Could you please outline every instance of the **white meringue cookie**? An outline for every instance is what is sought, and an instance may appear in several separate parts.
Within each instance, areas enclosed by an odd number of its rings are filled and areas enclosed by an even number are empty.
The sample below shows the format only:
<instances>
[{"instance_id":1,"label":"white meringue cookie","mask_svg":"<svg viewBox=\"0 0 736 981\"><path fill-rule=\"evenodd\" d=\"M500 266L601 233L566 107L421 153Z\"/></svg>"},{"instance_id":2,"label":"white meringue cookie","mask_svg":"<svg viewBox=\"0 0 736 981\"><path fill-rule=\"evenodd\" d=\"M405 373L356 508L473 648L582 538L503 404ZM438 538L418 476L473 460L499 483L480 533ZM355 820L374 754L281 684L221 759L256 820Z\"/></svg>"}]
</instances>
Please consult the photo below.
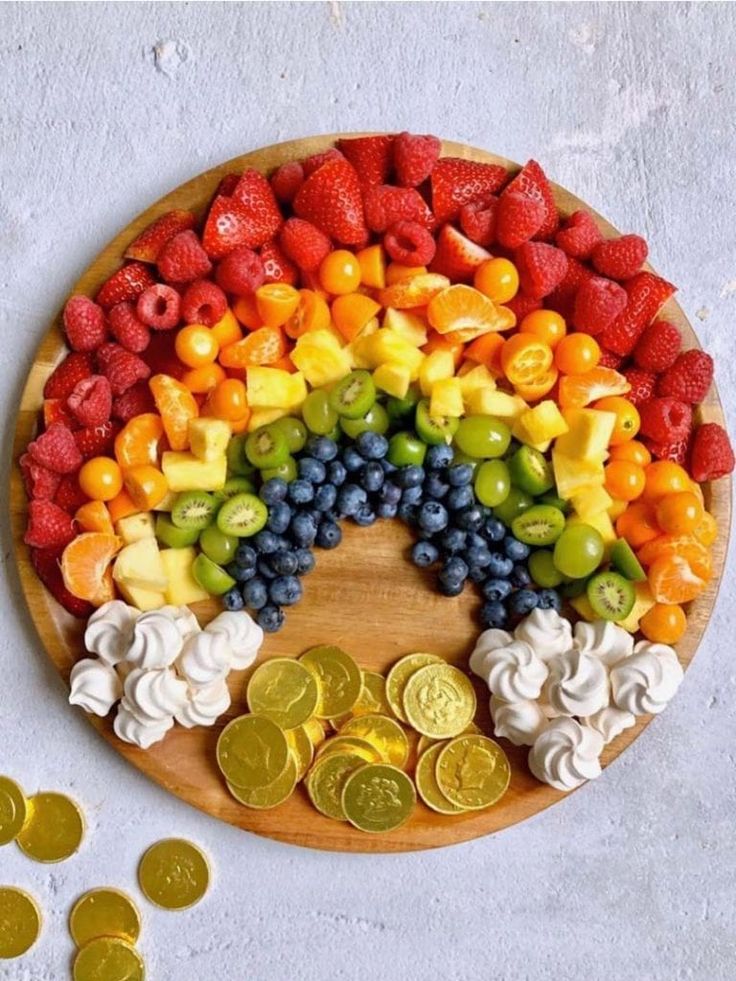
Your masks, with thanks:
<instances>
[{"instance_id":1,"label":"white meringue cookie","mask_svg":"<svg viewBox=\"0 0 736 981\"><path fill-rule=\"evenodd\" d=\"M526 642L515 640L507 645L494 650L487 655L486 663L488 671L486 679L488 686L493 694L507 702L514 702L538 698L548 674L547 666L539 659L532 648Z\"/></svg>"},{"instance_id":2,"label":"white meringue cookie","mask_svg":"<svg viewBox=\"0 0 736 981\"><path fill-rule=\"evenodd\" d=\"M141 614L135 624L131 643L126 659L136 667L146 669L159 669L169 667L180 654L183 644L182 636L176 619L172 614L161 609L157 609Z\"/></svg>"},{"instance_id":3,"label":"white meringue cookie","mask_svg":"<svg viewBox=\"0 0 736 981\"><path fill-rule=\"evenodd\" d=\"M561 617L557 611L551 608L547 609L536 608L519 623L514 632L515 639L527 643L542 661L547 661L559 654L563 653L572 647L572 629L569 621Z\"/></svg>"},{"instance_id":4,"label":"white meringue cookie","mask_svg":"<svg viewBox=\"0 0 736 981\"><path fill-rule=\"evenodd\" d=\"M531 700L527 700L510 703L504 701L493 695L490 701L491 716L494 722L494 735L507 739L516 746L526 745L531 746L547 725L548 721L538 702Z\"/></svg>"},{"instance_id":5,"label":"white meringue cookie","mask_svg":"<svg viewBox=\"0 0 736 981\"><path fill-rule=\"evenodd\" d=\"M683 671L674 649L668 645L641 641L634 646L633 654L617 663L611 672L613 700L618 707L635 715L658 714L664 709L676 692L683 678Z\"/></svg>"},{"instance_id":6,"label":"white meringue cookie","mask_svg":"<svg viewBox=\"0 0 736 981\"><path fill-rule=\"evenodd\" d=\"M543 699L558 715L575 716L584 716L591 715L608 705L610 700L608 675L604 664L592 655L571 649L554 657L547 662L549 676L544 689Z\"/></svg>"},{"instance_id":7,"label":"white meringue cookie","mask_svg":"<svg viewBox=\"0 0 736 981\"><path fill-rule=\"evenodd\" d=\"M231 703L231 696L226 682L222 680L200 688L190 688L184 705L175 715L176 721L186 728L191 728L195 726L212 726L217 718L227 711Z\"/></svg>"},{"instance_id":8,"label":"white meringue cookie","mask_svg":"<svg viewBox=\"0 0 736 981\"><path fill-rule=\"evenodd\" d=\"M173 618L184 642L191 636L202 631L196 616L187 605L179 606L167 605L161 608L159 612L165 613Z\"/></svg>"},{"instance_id":9,"label":"white meringue cookie","mask_svg":"<svg viewBox=\"0 0 736 981\"><path fill-rule=\"evenodd\" d=\"M607 706L590 716L580 719L581 723L600 733L606 746L625 730L635 725L635 717L632 713L613 706Z\"/></svg>"},{"instance_id":10,"label":"white meringue cookie","mask_svg":"<svg viewBox=\"0 0 736 981\"><path fill-rule=\"evenodd\" d=\"M119 705L113 726L115 733L121 740L138 746L143 749L147 749L156 742L160 741L173 726L174 722L173 716L169 716L155 722L144 723L133 713L127 699L123 698Z\"/></svg>"},{"instance_id":11,"label":"white meringue cookie","mask_svg":"<svg viewBox=\"0 0 736 981\"><path fill-rule=\"evenodd\" d=\"M113 705L122 696L122 684L116 672L115 668L101 659L84 658L75 663L71 670L69 703L83 708L87 712L103 717L107 715Z\"/></svg>"},{"instance_id":12,"label":"white meringue cookie","mask_svg":"<svg viewBox=\"0 0 736 981\"><path fill-rule=\"evenodd\" d=\"M529 754L528 762L532 774L539 780L561 791L573 790L587 780L600 776L601 770L599 758L603 748L603 737L596 731L570 718L560 718L550 722L547 727L537 738Z\"/></svg>"},{"instance_id":13,"label":"white meringue cookie","mask_svg":"<svg viewBox=\"0 0 736 981\"><path fill-rule=\"evenodd\" d=\"M487 672L484 667L485 661L485 656L488 652L509 644L513 639L512 633L496 628L491 628L482 632L477 639L474 649L470 656L469 665L471 671L485 680Z\"/></svg>"},{"instance_id":14,"label":"white meringue cookie","mask_svg":"<svg viewBox=\"0 0 736 981\"><path fill-rule=\"evenodd\" d=\"M87 650L98 655L102 660L111 665L115 665L126 656L132 638L132 634L138 613L136 609L119 600L113 600L104 604L92 613L88 621L84 636L84 642Z\"/></svg>"},{"instance_id":15,"label":"white meringue cookie","mask_svg":"<svg viewBox=\"0 0 736 981\"><path fill-rule=\"evenodd\" d=\"M577 648L581 651L596 657L604 663L609 668L632 653L634 644L633 637L630 633L611 621L599 619L591 622L579 621L574 628L574 637Z\"/></svg>"},{"instance_id":16,"label":"white meringue cookie","mask_svg":"<svg viewBox=\"0 0 736 981\"><path fill-rule=\"evenodd\" d=\"M177 667L180 673L192 687L203 687L225 678L230 670L233 660L233 652L226 634L222 632L206 630L193 636L187 641L177 662Z\"/></svg>"},{"instance_id":17,"label":"white meringue cookie","mask_svg":"<svg viewBox=\"0 0 736 981\"><path fill-rule=\"evenodd\" d=\"M227 638L233 653L231 668L238 670L247 668L253 663L263 642L264 633L261 627L245 612L223 611L210 622L205 629L209 632L217 634L222 634Z\"/></svg>"},{"instance_id":18,"label":"white meringue cookie","mask_svg":"<svg viewBox=\"0 0 736 981\"><path fill-rule=\"evenodd\" d=\"M124 691L126 699L138 718L158 722L178 712L186 704L187 694L187 687L185 682L177 677L175 672L170 668L148 669L135 668L127 677L124 684Z\"/></svg>"}]
</instances>

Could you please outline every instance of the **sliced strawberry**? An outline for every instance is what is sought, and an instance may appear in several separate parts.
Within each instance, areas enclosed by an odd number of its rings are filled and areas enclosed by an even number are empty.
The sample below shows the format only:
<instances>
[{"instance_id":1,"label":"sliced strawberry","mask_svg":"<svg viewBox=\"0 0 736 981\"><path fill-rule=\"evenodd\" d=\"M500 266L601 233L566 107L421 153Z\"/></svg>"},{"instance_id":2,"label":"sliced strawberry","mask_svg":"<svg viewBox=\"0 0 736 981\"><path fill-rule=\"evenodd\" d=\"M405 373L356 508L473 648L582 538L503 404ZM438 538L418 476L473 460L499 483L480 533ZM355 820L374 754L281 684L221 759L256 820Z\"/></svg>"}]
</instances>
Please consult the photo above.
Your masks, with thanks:
<instances>
[{"instance_id":1,"label":"sliced strawberry","mask_svg":"<svg viewBox=\"0 0 736 981\"><path fill-rule=\"evenodd\" d=\"M162 215L152 223L131 242L124 254L126 258L134 259L142 262L155 263L163 246L177 233L194 227L195 217L192 212L184 210L173 210Z\"/></svg>"},{"instance_id":2,"label":"sliced strawberry","mask_svg":"<svg viewBox=\"0 0 736 981\"><path fill-rule=\"evenodd\" d=\"M152 273L144 263L137 261L133 261L120 269L105 282L97 293L96 302L106 310L121 302L134 301L136 297L155 282Z\"/></svg>"},{"instance_id":3,"label":"sliced strawberry","mask_svg":"<svg viewBox=\"0 0 736 981\"><path fill-rule=\"evenodd\" d=\"M534 160L529 160L522 169L509 184L504 192L519 191L530 197L543 203L545 211L545 216L541 226L536 234L537 238L545 240L553 238L559 224L559 218L550 183L540 165Z\"/></svg>"},{"instance_id":4,"label":"sliced strawberry","mask_svg":"<svg viewBox=\"0 0 736 981\"><path fill-rule=\"evenodd\" d=\"M656 316L663 305L676 291L676 287L653 273L645 271L636 274L623 285L628 295L628 303L623 312L597 337L602 346L622 355L629 355L633 350L641 334Z\"/></svg>"},{"instance_id":5,"label":"sliced strawberry","mask_svg":"<svg viewBox=\"0 0 736 981\"><path fill-rule=\"evenodd\" d=\"M240 203L248 228L247 240L237 242L236 245L245 245L251 248L257 248L269 241L277 232L283 220L277 200L266 177L254 169L246 169L242 174L238 183L232 193L232 199Z\"/></svg>"},{"instance_id":6,"label":"sliced strawberry","mask_svg":"<svg viewBox=\"0 0 736 981\"><path fill-rule=\"evenodd\" d=\"M114 440L121 427L116 421L109 421L100 426L81 429L74 431L74 438L78 449L85 460L96 456L112 454Z\"/></svg>"},{"instance_id":7,"label":"sliced strawberry","mask_svg":"<svg viewBox=\"0 0 736 981\"><path fill-rule=\"evenodd\" d=\"M346 159L333 159L322 165L308 177L294 199L294 210L297 215L315 225L327 235L343 244L352 245L362 244L367 240L368 232L365 223L360 182L354 167Z\"/></svg>"},{"instance_id":8,"label":"sliced strawberry","mask_svg":"<svg viewBox=\"0 0 736 981\"><path fill-rule=\"evenodd\" d=\"M244 205L233 197L219 196L212 202L204 228L202 239L205 251L211 258L222 258L237 248L246 246L251 238L249 219Z\"/></svg>"},{"instance_id":9,"label":"sliced strawberry","mask_svg":"<svg viewBox=\"0 0 736 981\"><path fill-rule=\"evenodd\" d=\"M44 428L48 428L53 422L60 423L71 430L78 428L78 424L75 418L67 406L66 399L57 398L53 399L45 399L43 405L43 410Z\"/></svg>"},{"instance_id":10,"label":"sliced strawberry","mask_svg":"<svg viewBox=\"0 0 736 981\"><path fill-rule=\"evenodd\" d=\"M506 170L501 166L452 157L438 159L431 173L432 207L437 222L446 222L457 217L463 205L485 199L499 191L508 176Z\"/></svg>"},{"instance_id":11,"label":"sliced strawberry","mask_svg":"<svg viewBox=\"0 0 736 981\"><path fill-rule=\"evenodd\" d=\"M450 224L446 224L442 228L437 239L437 246L435 255L430 267L432 272L439 273L448 277L454 282L466 282L471 281L476 268L484 261L492 257L487 250L473 242Z\"/></svg>"},{"instance_id":12,"label":"sliced strawberry","mask_svg":"<svg viewBox=\"0 0 736 981\"><path fill-rule=\"evenodd\" d=\"M61 571L60 564L62 549L30 548L30 555L31 563L38 577L54 598L58 602L71 614L77 618L86 620L91 614L94 608L91 604L76 597L65 588Z\"/></svg>"},{"instance_id":13,"label":"sliced strawberry","mask_svg":"<svg viewBox=\"0 0 736 981\"><path fill-rule=\"evenodd\" d=\"M260 249L260 257L263 263L264 277L264 283L277 282L295 285L298 279L298 271L296 267L284 254L275 242L268 242Z\"/></svg>"},{"instance_id":14,"label":"sliced strawberry","mask_svg":"<svg viewBox=\"0 0 736 981\"><path fill-rule=\"evenodd\" d=\"M362 184L367 185L378 185L386 183L391 169L394 136L384 134L372 136L342 139L337 142L337 148L354 167Z\"/></svg>"}]
</instances>

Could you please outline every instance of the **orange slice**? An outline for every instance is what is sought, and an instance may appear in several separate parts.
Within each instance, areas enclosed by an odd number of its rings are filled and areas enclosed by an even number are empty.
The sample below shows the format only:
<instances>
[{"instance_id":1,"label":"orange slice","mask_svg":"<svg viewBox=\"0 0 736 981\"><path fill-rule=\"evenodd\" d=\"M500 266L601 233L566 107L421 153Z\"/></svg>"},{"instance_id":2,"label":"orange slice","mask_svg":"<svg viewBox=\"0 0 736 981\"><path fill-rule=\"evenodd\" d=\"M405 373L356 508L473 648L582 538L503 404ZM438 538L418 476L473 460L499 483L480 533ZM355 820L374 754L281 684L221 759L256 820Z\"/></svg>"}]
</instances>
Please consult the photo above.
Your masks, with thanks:
<instances>
[{"instance_id":1,"label":"orange slice","mask_svg":"<svg viewBox=\"0 0 736 981\"><path fill-rule=\"evenodd\" d=\"M663 555L655 560L649 569L648 578L650 587L656 602L668 604L678 604L690 602L698 596L705 586L707 582L694 572L687 559L679 555Z\"/></svg>"},{"instance_id":2,"label":"orange slice","mask_svg":"<svg viewBox=\"0 0 736 981\"><path fill-rule=\"evenodd\" d=\"M97 532L113 536L114 530L108 507L101 501L89 501L80 507L75 514L75 520L83 532Z\"/></svg>"},{"instance_id":3,"label":"orange slice","mask_svg":"<svg viewBox=\"0 0 736 981\"><path fill-rule=\"evenodd\" d=\"M115 457L121 468L146 464L156 465L161 449L161 442L164 436L164 428L161 418L154 413L145 413L134 417L128 421L115 438L114 447Z\"/></svg>"},{"instance_id":4,"label":"orange slice","mask_svg":"<svg viewBox=\"0 0 736 981\"><path fill-rule=\"evenodd\" d=\"M324 296L314 290L306 289L301 289L299 303L295 311L284 326L285 333L291 338L295 339L309 331L327 329L330 324L330 310Z\"/></svg>"},{"instance_id":5,"label":"orange slice","mask_svg":"<svg viewBox=\"0 0 736 981\"><path fill-rule=\"evenodd\" d=\"M694 573L701 578L706 580L710 578L712 571L710 554L707 548L693 536L661 534L643 545L637 554L640 561L646 568L662 557L670 558L676 556L686 559Z\"/></svg>"},{"instance_id":6,"label":"orange slice","mask_svg":"<svg viewBox=\"0 0 736 981\"><path fill-rule=\"evenodd\" d=\"M245 368L251 365L270 365L279 360L286 352L286 345L283 331L278 327L261 327L251 333L242 340L223 349L219 357L220 364L226 368Z\"/></svg>"},{"instance_id":7,"label":"orange slice","mask_svg":"<svg viewBox=\"0 0 736 981\"><path fill-rule=\"evenodd\" d=\"M331 307L332 320L344 339L349 342L355 339L366 326L379 312L381 308L379 304L370 297L359 293L342 294L335 298Z\"/></svg>"},{"instance_id":8,"label":"orange slice","mask_svg":"<svg viewBox=\"0 0 736 981\"><path fill-rule=\"evenodd\" d=\"M159 412L168 441L172 450L179 451L186 450L189 444L188 427L190 419L197 417L199 413L197 401L186 386L169 375L159 374L150 378L149 385ZM149 462L155 464L155 459L140 462Z\"/></svg>"},{"instance_id":9,"label":"orange slice","mask_svg":"<svg viewBox=\"0 0 736 981\"><path fill-rule=\"evenodd\" d=\"M438 294L450 286L450 280L441 274L427 273L402 279L380 291L378 299L383 307L393 307L399 309L408 309L414 307L424 307Z\"/></svg>"},{"instance_id":10,"label":"orange slice","mask_svg":"<svg viewBox=\"0 0 736 981\"><path fill-rule=\"evenodd\" d=\"M481 292L466 284L456 284L436 294L430 301L427 307L427 316L431 326L442 335L457 331L473 331L476 335L499 329L496 325L500 319L495 304Z\"/></svg>"},{"instance_id":11,"label":"orange slice","mask_svg":"<svg viewBox=\"0 0 736 981\"><path fill-rule=\"evenodd\" d=\"M560 381L559 388L559 405L564 408L580 408L600 398L607 396L624 394L630 390L630 385L625 376L612 369L599 366L581 374L564 376Z\"/></svg>"},{"instance_id":12,"label":"orange slice","mask_svg":"<svg viewBox=\"0 0 736 981\"><path fill-rule=\"evenodd\" d=\"M257 310L263 324L268 327L279 327L286 323L298 307L300 300L300 293L296 288L285 283L268 283L261 286L255 291L256 305Z\"/></svg>"},{"instance_id":13,"label":"orange slice","mask_svg":"<svg viewBox=\"0 0 736 981\"><path fill-rule=\"evenodd\" d=\"M61 570L65 586L73 595L99 606L115 596L112 587L112 579L107 577L110 564L122 544L121 539L114 535L92 532L87 532L80 535L65 547L61 560Z\"/></svg>"}]
</instances>

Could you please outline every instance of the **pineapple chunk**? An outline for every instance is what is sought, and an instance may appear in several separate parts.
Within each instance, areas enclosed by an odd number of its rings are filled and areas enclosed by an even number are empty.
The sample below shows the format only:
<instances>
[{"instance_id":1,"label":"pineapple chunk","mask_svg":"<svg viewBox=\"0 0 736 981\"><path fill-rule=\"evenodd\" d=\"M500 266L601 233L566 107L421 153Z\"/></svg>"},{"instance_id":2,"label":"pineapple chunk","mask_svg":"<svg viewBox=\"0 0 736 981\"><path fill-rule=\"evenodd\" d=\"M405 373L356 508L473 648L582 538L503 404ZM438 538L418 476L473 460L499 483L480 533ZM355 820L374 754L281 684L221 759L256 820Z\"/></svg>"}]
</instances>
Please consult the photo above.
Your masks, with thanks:
<instances>
[{"instance_id":1,"label":"pineapple chunk","mask_svg":"<svg viewBox=\"0 0 736 981\"><path fill-rule=\"evenodd\" d=\"M605 489L601 486L597 486L586 491L581 492L572 496L571 503L574 510L582 519L586 519L592 515L596 515L602 512L609 512L610 517L610 508L613 503L612 499Z\"/></svg>"},{"instance_id":2,"label":"pineapple chunk","mask_svg":"<svg viewBox=\"0 0 736 981\"><path fill-rule=\"evenodd\" d=\"M607 510L612 521L616 521L619 516L627 509L629 502L615 499L611 503Z\"/></svg>"},{"instance_id":3,"label":"pineapple chunk","mask_svg":"<svg viewBox=\"0 0 736 981\"><path fill-rule=\"evenodd\" d=\"M365 339L361 339L360 352L370 362L370 366L375 368L385 363L395 363L403 365L410 370L412 381L416 379L425 356L418 348L392 329L382 328Z\"/></svg>"},{"instance_id":4,"label":"pineapple chunk","mask_svg":"<svg viewBox=\"0 0 736 981\"><path fill-rule=\"evenodd\" d=\"M551 400L544 400L523 414L519 420L530 437L533 444L538 444L554 439L567 432L568 426L555 402Z\"/></svg>"},{"instance_id":5,"label":"pineapple chunk","mask_svg":"<svg viewBox=\"0 0 736 981\"><path fill-rule=\"evenodd\" d=\"M222 489L226 479L227 463L225 454L210 463L199 459L189 452L183 452L165 451L162 456L162 470L167 480L170 491L179 492L187 490L201 490L212 491Z\"/></svg>"},{"instance_id":6,"label":"pineapple chunk","mask_svg":"<svg viewBox=\"0 0 736 981\"><path fill-rule=\"evenodd\" d=\"M603 484L604 480L603 466L599 463L592 463L578 457L568 456L559 449L559 438L552 451L552 460L556 486L558 495L564 499L568 499L577 494Z\"/></svg>"},{"instance_id":7,"label":"pineapple chunk","mask_svg":"<svg viewBox=\"0 0 736 981\"><path fill-rule=\"evenodd\" d=\"M422 318L410 312L389 307L386 309L383 321L383 327L390 329L403 337L412 344L419 348L427 342L427 324Z\"/></svg>"},{"instance_id":8,"label":"pineapple chunk","mask_svg":"<svg viewBox=\"0 0 736 981\"><path fill-rule=\"evenodd\" d=\"M564 412L564 417L569 427L568 431L559 437L556 444L556 449L568 456L588 462L601 462L605 457L616 420L615 414L593 409L584 408L580 409L569 409Z\"/></svg>"},{"instance_id":9,"label":"pineapple chunk","mask_svg":"<svg viewBox=\"0 0 736 981\"><path fill-rule=\"evenodd\" d=\"M209 595L196 581L192 573L192 565L197 555L195 547L187 547L178 549L170 548L161 552L161 559L168 578L168 584L165 593L167 603L176 606L186 605L208 599Z\"/></svg>"},{"instance_id":10,"label":"pineapple chunk","mask_svg":"<svg viewBox=\"0 0 736 981\"><path fill-rule=\"evenodd\" d=\"M496 384L495 379L486 366L482 365L474 365L470 362L466 362L459 371L457 376L459 379L463 397L466 401L472 392L485 388L496 389Z\"/></svg>"},{"instance_id":11,"label":"pineapple chunk","mask_svg":"<svg viewBox=\"0 0 736 981\"><path fill-rule=\"evenodd\" d=\"M177 494L171 491L169 491L161 501L157 503L153 509L155 511L162 511L169 512L171 511L176 500Z\"/></svg>"},{"instance_id":12,"label":"pineapple chunk","mask_svg":"<svg viewBox=\"0 0 736 981\"><path fill-rule=\"evenodd\" d=\"M212 418L200 417L189 421L189 443L192 454L199 459L208 462L212 462L225 454L231 435L230 426L226 421Z\"/></svg>"},{"instance_id":13,"label":"pineapple chunk","mask_svg":"<svg viewBox=\"0 0 736 981\"><path fill-rule=\"evenodd\" d=\"M607 550L616 542L616 534L609 516L605 510L585 517L576 514L569 517L566 524L571 525L587 525L594 528L600 533Z\"/></svg>"},{"instance_id":14,"label":"pineapple chunk","mask_svg":"<svg viewBox=\"0 0 736 981\"><path fill-rule=\"evenodd\" d=\"M127 602L142 612L158 609L164 606L167 602L165 593L151 590L144 590L126 583L118 582L117 586L120 593Z\"/></svg>"},{"instance_id":15,"label":"pineapple chunk","mask_svg":"<svg viewBox=\"0 0 736 981\"><path fill-rule=\"evenodd\" d=\"M441 419L445 417L459 418L463 413L463 399L459 379L453 377L436 381L432 389L429 411L430 417L434 419Z\"/></svg>"},{"instance_id":16,"label":"pineapple chunk","mask_svg":"<svg viewBox=\"0 0 736 981\"><path fill-rule=\"evenodd\" d=\"M303 374L305 380L313 387L320 387L341 380L351 369L351 361L350 352L343 348L335 335L328 329L304 333L298 340L290 356L293 363Z\"/></svg>"},{"instance_id":17,"label":"pineapple chunk","mask_svg":"<svg viewBox=\"0 0 736 981\"><path fill-rule=\"evenodd\" d=\"M634 584L636 593L634 605L630 613L624 620L618 621L618 625L631 633L636 633L639 628L639 620L655 605L655 600L653 595L647 582L638 582Z\"/></svg>"},{"instance_id":18,"label":"pineapple chunk","mask_svg":"<svg viewBox=\"0 0 736 981\"><path fill-rule=\"evenodd\" d=\"M247 425L248 432L252 432L261 427L267 425L288 414L288 410L280 408L260 408L253 411Z\"/></svg>"},{"instance_id":19,"label":"pineapple chunk","mask_svg":"<svg viewBox=\"0 0 736 981\"><path fill-rule=\"evenodd\" d=\"M387 363L376 368L372 375L376 387L390 395L400 399L405 397L410 386L411 372L407 367L399 364Z\"/></svg>"},{"instance_id":20,"label":"pineapple chunk","mask_svg":"<svg viewBox=\"0 0 736 981\"><path fill-rule=\"evenodd\" d=\"M488 387L484 387L471 392L467 398L467 411L472 414L491 415L507 421L515 419L528 409L528 405L521 397Z\"/></svg>"},{"instance_id":21,"label":"pineapple chunk","mask_svg":"<svg viewBox=\"0 0 736 981\"><path fill-rule=\"evenodd\" d=\"M113 579L119 585L129 585L135 588L156 592L164 592L168 584L168 578L164 568L156 539L152 537L145 537L122 548L115 560L113 568Z\"/></svg>"},{"instance_id":22,"label":"pineapple chunk","mask_svg":"<svg viewBox=\"0 0 736 981\"><path fill-rule=\"evenodd\" d=\"M280 369L257 366L252 366L246 370L248 403L251 408L278 407L287 409L298 408L306 397L307 392L304 376L301 372L293 373Z\"/></svg>"},{"instance_id":23,"label":"pineapple chunk","mask_svg":"<svg viewBox=\"0 0 736 981\"><path fill-rule=\"evenodd\" d=\"M593 609L585 592L570 600L571 605L581 617L587 621L591 622L599 618Z\"/></svg>"},{"instance_id":24,"label":"pineapple chunk","mask_svg":"<svg viewBox=\"0 0 736 981\"><path fill-rule=\"evenodd\" d=\"M115 532L123 541L127 545L138 541L144 538L155 537L155 527L153 517L151 512L142 512L124 517L118 520L115 525Z\"/></svg>"},{"instance_id":25,"label":"pineapple chunk","mask_svg":"<svg viewBox=\"0 0 736 981\"><path fill-rule=\"evenodd\" d=\"M436 383L441 380L452 378L455 373L455 367L453 355L449 350L438 349L425 356L419 371L419 381L422 394L426 397L430 396Z\"/></svg>"},{"instance_id":26,"label":"pineapple chunk","mask_svg":"<svg viewBox=\"0 0 736 981\"><path fill-rule=\"evenodd\" d=\"M551 440L545 440L541 442L535 442L532 435L525 426L524 419L529 413L525 412L513 421L512 430L512 434L514 438L527 445L543 453L547 451L551 444Z\"/></svg>"}]
</instances>

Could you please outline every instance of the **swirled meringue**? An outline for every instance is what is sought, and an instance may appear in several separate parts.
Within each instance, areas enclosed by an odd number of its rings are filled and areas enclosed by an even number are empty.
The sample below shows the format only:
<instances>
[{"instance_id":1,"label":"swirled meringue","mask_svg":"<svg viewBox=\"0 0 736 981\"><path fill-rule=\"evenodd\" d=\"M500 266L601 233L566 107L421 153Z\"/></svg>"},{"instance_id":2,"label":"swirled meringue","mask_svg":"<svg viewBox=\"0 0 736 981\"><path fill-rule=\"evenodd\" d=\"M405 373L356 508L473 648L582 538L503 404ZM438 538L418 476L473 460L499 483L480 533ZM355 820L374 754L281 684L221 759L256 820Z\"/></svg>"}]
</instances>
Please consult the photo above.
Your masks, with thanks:
<instances>
[{"instance_id":1,"label":"swirled meringue","mask_svg":"<svg viewBox=\"0 0 736 981\"><path fill-rule=\"evenodd\" d=\"M222 632L204 630L187 641L177 662L177 669L192 687L203 687L224 679L232 666L233 652L226 634Z\"/></svg>"},{"instance_id":2,"label":"swirled meringue","mask_svg":"<svg viewBox=\"0 0 736 981\"><path fill-rule=\"evenodd\" d=\"M140 720L157 722L174 715L185 705L187 697L187 687L185 682L176 676L175 672L170 668L148 669L135 668L127 677L124 684L124 691L127 702Z\"/></svg>"},{"instance_id":3,"label":"swirled meringue","mask_svg":"<svg viewBox=\"0 0 736 981\"><path fill-rule=\"evenodd\" d=\"M136 609L119 600L112 600L99 607L89 618L84 636L84 643L88 651L95 653L108 664L115 665L126 656L132 638L132 634L138 613Z\"/></svg>"},{"instance_id":4,"label":"swirled meringue","mask_svg":"<svg viewBox=\"0 0 736 981\"><path fill-rule=\"evenodd\" d=\"M164 605L159 611L173 618L179 630L183 642L195 634L200 632L201 628L196 616L187 605L180 606Z\"/></svg>"},{"instance_id":5,"label":"swirled meringue","mask_svg":"<svg viewBox=\"0 0 736 981\"><path fill-rule=\"evenodd\" d=\"M113 666L101 659L84 658L75 663L71 670L70 679L71 690L69 697L70 704L77 705L87 712L103 717L108 714L113 705L122 696L122 684Z\"/></svg>"},{"instance_id":6,"label":"swirled meringue","mask_svg":"<svg viewBox=\"0 0 736 981\"><path fill-rule=\"evenodd\" d=\"M611 621L599 619L591 622L579 621L574 627L574 638L576 646L580 651L594 656L604 663L609 668L624 658L632 654L634 641L631 634Z\"/></svg>"},{"instance_id":7,"label":"swirled meringue","mask_svg":"<svg viewBox=\"0 0 736 981\"><path fill-rule=\"evenodd\" d=\"M683 671L674 649L668 645L641 641L634 646L633 654L619 662L611 671L611 682L614 702L619 708L637 715L660 713L675 694L683 678Z\"/></svg>"},{"instance_id":8,"label":"swirled meringue","mask_svg":"<svg viewBox=\"0 0 736 981\"><path fill-rule=\"evenodd\" d=\"M547 727L537 738L529 754L528 762L532 774L539 780L561 791L573 790L587 780L600 776L601 770L599 758L603 748L603 738L600 733L569 718L559 718L550 722Z\"/></svg>"},{"instance_id":9,"label":"swirled meringue","mask_svg":"<svg viewBox=\"0 0 736 981\"><path fill-rule=\"evenodd\" d=\"M488 652L507 645L512 642L513 638L512 634L504 630L496 628L491 628L482 632L478 637L473 651L470 656L469 663L470 670L487 681L487 670L485 666L485 656Z\"/></svg>"},{"instance_id":10,"label":"swirled meringue","mask_svg":"<svg viewBox=\"0 0 736 981\"><path fill-rule=\"evenodd\" d=\"M183 644L182 636L176 618L169 612L159 609L141 614L134 626L132 639L126 659L137 667L145 669L160 669L171 666L181 652Z\"/></svg>"},{"instance_id":11,"label":"swirled meringue","mask_svg":"<svg viewBox=\"0 0 736 981\"><path fill-rule=\"evenodd\" d=\"M143 722L131 711L131 707L126 698L123 698L119 705L113 726L115 733L121 740L138 746L143 749L147 749L156 742L160 741L173 726L174 720L172 716L165 717L155 722Z\"/></svg>"},{"instance_id":12,"label":"swirled meringue","mask_svg":"<svg viewBox=\"0 0 736 981\"><path fill-rule=\"evenodd\" d=\"M557 611L551 608L547 609L536 608L519 623L514 632L515 639L527 643L541 660L546 662L557 655L569 650L572 646L572 629L569 621L561 617Z\"/></svg>"},{"instance_id":13,"label":"swirled meringue","mask_svg":"<svg viewBox=\"0 0 736 981\"><path fill-rule=\"evenodd\" d=\"M635 717L632 713L613 706L607 706L590 716L581 719L581 723L600 733L606 745L613 741L621 733L635 724Z\"/></svg>"},{"instance_id":14,"label":"swirled meringue","mask_svg":"<svg viewBox=\"0 0 736 981\"><path fill-rule=\"evenodd\" d=\"M233 654L231 667L238 670L247 668L253 663L263 642L264 634L262 628L249 616L243 612L223 611L210 622L205 629L209 632L223 635L227 638Z\"/></svg>"},{"instance_id":15,"label":"swirled meringue","mask_svg":"<svg viewBox=\"0 0 736 981\"><path fill-rule=\"evenodd\" d=\"M605 666L601 661L589 654L573 649L557 655L548 661L549 676L545 686L543 698L557 714L569 716L590 716L610 703L608 675Z\"/></svg>"},{"instance_id":16,"label":"swirled meringue","mask_svg":"<svg viewBox=\"0 0 736 981\"><path fill-rule=\"evenodd\" d=\"M507 702L514 702L538 698L548 674L547 666L536 655L532 648L526 642L515 640L505 646L497 648L488 654L486 659L487 673L486 680L489 688L493 694Z\"/></svg>"},{"instance_id":17,"label":"swirled meringue","mask_svg":"<svg viewBox=\"0 0 736 981\"><path fill-rule=\"evenodd\" d=\"M516 746L526 745L531 746L547 725L548 721L538 702L531 700L527 700L510 703L504 701L493 695L490 701L491 716L494 722L494 735L507 739Z\"/></svg>"},{"instance_id":18,"label":"swirled meringue","mask_svg":"<svg viewBox=\"0 0 736 981\"><path fill-rule=\"evenodd\" d=\"M176 721L186 728L191 728L195 726L211 726L229 707L231 703L231 696L226 682L222 680L200 688L190 688L184 705L175 715Z\"/></svg>"}]
</instances>

